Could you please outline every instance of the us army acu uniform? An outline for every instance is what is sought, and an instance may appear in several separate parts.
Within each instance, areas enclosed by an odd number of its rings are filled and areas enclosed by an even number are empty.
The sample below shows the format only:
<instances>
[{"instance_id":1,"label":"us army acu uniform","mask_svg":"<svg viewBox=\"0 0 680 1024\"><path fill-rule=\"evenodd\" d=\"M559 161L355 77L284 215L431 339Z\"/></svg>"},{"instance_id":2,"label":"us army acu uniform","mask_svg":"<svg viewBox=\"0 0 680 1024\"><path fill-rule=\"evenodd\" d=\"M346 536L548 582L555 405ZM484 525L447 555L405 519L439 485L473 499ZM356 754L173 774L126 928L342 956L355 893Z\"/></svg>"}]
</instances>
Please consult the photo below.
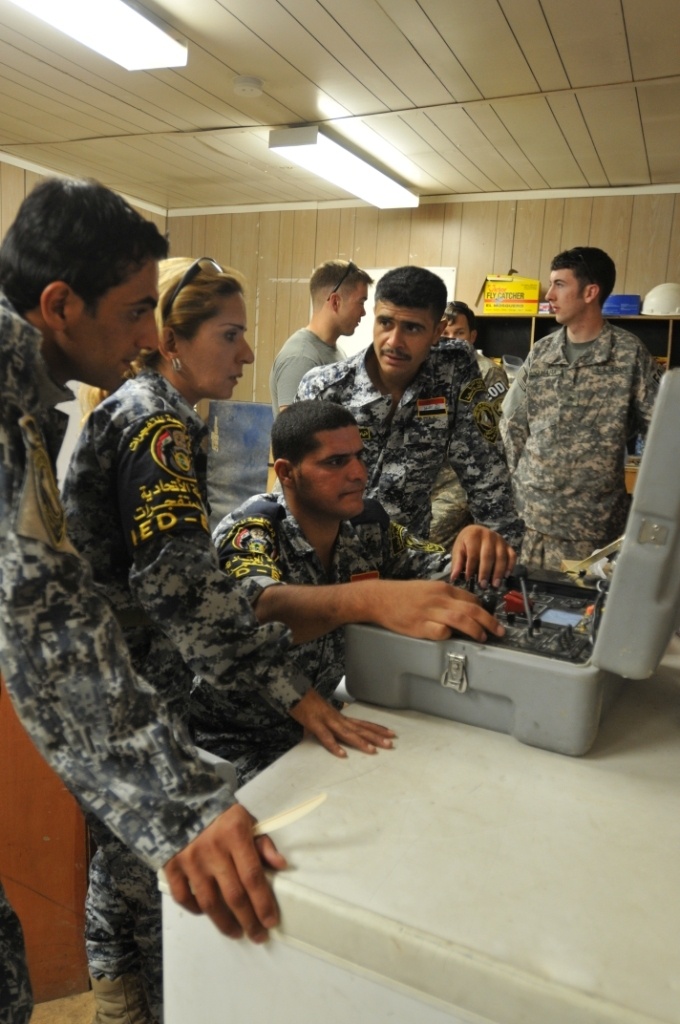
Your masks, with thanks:
<instances>
[{"instance_id":1,"label":"us army acu uniform","mask_svg":"<svg viewBox=\"0 0 680 1024\"><path fill-rule=\"evenodd\" d=\"M120 628L102 591L94 585L88 564L77 555L68 538L52 468L65 431L66 417L52 407L73 395L52 383L40 353L41 335L0 295L0 605L0 664L14 708L38 749L89 813L96 815L154 871L194 840L234 800L230 789L200 763L185 731L172 730L167 713L153 690L133 670ZM15 1023L27 1020L30 1007L15 919L0 896L0 973L0 1020Z\"/></svg>"},{"instance_id":2,"label":"us army acu uniform","mask_svg":"<svg viewBox=\"0 0 680 1024\"><path fill-rule=\"evenodd\" d=\"M29 977L25 959L23 937L20 924L7 900L0 884L0 1024L28 1024L32 1010L32 995Z\"/></svg>"},{"instance_id":3,"label":"us army acu uniform","mask_svg":"<svg viewBox=\"0 0 680 1024\"><path fill-rule=\"evenodd\" d=\"M194 674L221 688L232 689L244 680L251 691L258 693L275 718L288 719L288 712L310 686L285 656L292 637L282 624L258 625L248 595L259 596L259 589L250 582L238 587L220 571L207 523L206 469L207 427L168 380L148 369L118 390L89 415L74 452L64 488L64 503L74 543L91 564L95 578L105 588L122 625L135 664L172 709L183 716ZM143 918L145 934L156 921L155 934L146 937L141 950L144 978L153 1011L160 1018L162 996L160 899L154 879L140 871L133 856L99 826L95 834L113 882L127 903L137 928ZM116 977L128 959L110 939L111 919L121 921L114 897L108 925L106 899L99 862L96 891L102 898L95 912L96 893L89 893L88 955L94 976ZM233 667L237 660L242 671L238 681Z\"/></svg>"},{"instance_id":4,"label":"us army acu uniform","mask_svg":"<svg viewBox=\"0 0 680 1024\"><path fill-rule=\"evenodd\" d=\"M629 505L624 476L627 439L637 433L646 434L660 379L659 367L639 338L606 322L595 342L569 346L564 326L536 343L519 372L503 404L500 424L518 510L528 525L520 559L529 565L559 568L563 559L581 559L623 534Z\"/></svg>"},{"instance_id":5,"label":"us army acu uniform","mask_svg":"<svg viewBox=\"0 0 680 1024\"><path fill-rule=\"evenodd\" d=\"M380 393L370 380L365 366L366 350L344 361L309 371L302 380L296 399L329 399L351 410L357 421L364 446L364 455L368 471L367 496L378 499L391 517L417 536L429 537L431 514L430 496L441 466L450 464L465 489L474 521L499 532L513 547L522 539L522 523L515 511L507 468L495 445L499 433L496 418L469 343L456 341L434 346L392 414L392 397Z\"/></svg>"},{"instance_id":6,"label":"us army acu uniform","mask_svg":"<svg viewBox=\"0 0 680 1024\"><path fill-rule=\"evenodd\" d=\"M430 531L430 539L450 549L460 529L472 522L466 493L456 475L449 466L445 465L440 471L432 491L432 519ZM496 422L500 421L500 412L502 403L508 390L508 379L504 370L492 360L478 352L474 353L487 391ZM443 337L437 344L442 345L448 343Z\"/></svg>"},{"instance_id":7,"label":"us army acu uniform","mask_svg":"<svg viewBox=\"0 0 680 1024\"><path fill-rule=\"evenodd\" d=\"M279 582L310 585L356 582L371 578L403 579L448 577L451 556L441 547L415 538L403 526L391 521L378 501L367 500L363 514L341 523L329 573L325 571L313 547L308 542L281 494L261 494L252 498L223 519L213 534L222 568L234 579L245 579L262 587ZM242 684L223 694L199 685L192 695L192 722L199 745L233 762L242 785L302 739L303 728L291 718L281 719L249 688L246 674L238 672ZM344 673L345 653L343 628L293 648L292 655L300 671L311 680L322 697L330 700ZM224 722L221 729L214 727L218 721Z\"/></svg>"}]
</instances>

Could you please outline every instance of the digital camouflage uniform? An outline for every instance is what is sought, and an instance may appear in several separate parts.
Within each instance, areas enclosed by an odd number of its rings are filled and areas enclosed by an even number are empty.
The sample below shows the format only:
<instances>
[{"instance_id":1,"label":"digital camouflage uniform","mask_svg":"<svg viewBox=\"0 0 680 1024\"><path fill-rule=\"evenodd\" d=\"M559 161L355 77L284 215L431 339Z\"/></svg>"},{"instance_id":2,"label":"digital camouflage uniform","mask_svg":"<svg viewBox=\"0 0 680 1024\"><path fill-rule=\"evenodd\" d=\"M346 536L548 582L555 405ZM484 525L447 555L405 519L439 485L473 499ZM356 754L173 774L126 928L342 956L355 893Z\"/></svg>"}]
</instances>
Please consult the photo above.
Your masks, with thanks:
<instances>
[{"instance_id":1,"label":"digital camouflage uniform","mask_svg":"<svg viewBox=\"0 0 680 1024\"><path fill-rule=\"evenodd\" d=\"M90 563L96 580L104 587L120 621L135 664L177 716L184 716L194 675L199 674L211 684L229 689L237 685L233 667L236 660L242 670L239 680L259 694L274 717L284 717L310 686L284 656L292 638L283 624L258 625L249 600L260 592L251 582L238 587L220 571L207 524L206 499L207 426L167 380L149 369L125 384L90 414L78 440L65 482L63 499L73 542ZM122 895L133 919L128 934L156 929L142 944L140 964L150 1005L157 1018L161 1016L162 982L160 897L153 878L120 843L101 826L93 825L101 856L88 902L87 937L88 958L93 976L114 978L128 970L134 947L121 956L119 941L111 941L111 932L124 933L118 904ZM106 896L103 859L112 884Z\"/></svg>"},{"instance_id":2,"label":"digital camouflage uniform","mask_svg":"<svg viewBox=\"0 0 680 1024\"><path fill-rule=\"evenodd\" d=\"M330 570L327 574L281 494L258 494L223 519L213 534L222 567L234 579L251 579L263 586L278 582L312 585L356 582L359 587L363 578L405 579L446 577L450 568L450 555L439 546L417 539L391 520L377 501L367 501L362 515L341 523ZM274 715L247 687L242 672L243 685L224 695L200 686L192 694L192 720L199 744L233 762L242 785L302 739L303 729L291 718L284 720ZM342 628L293 648L293 656L299 668L325 699L330 699L344 673L344 632ZM223 720L226 728L217 731L211 723Z\"/></svg>"},{"instance_id":3,"label":"digital camouflage uniform","mask_svg":"<svg viewBox=\"0 0 680 1024\"><path fill-rule=\"evenodd\" d=\"M563 559L580 560L623 534L629 506L624 474L627 440L636 433L646 434L660 380L660 367L637 337L605 321L597 340L570 364L565 353L566 327L562 327L534 345L502 405L501 432L511 473L517 508L528 526L520 559L528 565L559 568Z\"/></svg>"},{"instance_id":4,"label":"digital camouflage uniform","mask_svg":"<svg viewBox=\"0 0 680 1024\"><path fill-rule=\"evenodd\" d=\"M432 520L430 530L430 539L450 549L461 528L472 522L467 496L458 478L448 464L440 470L432 492ZM509 387L506 373L499 365L481 353L475 352L476 357L497 423L499 423L501 406ZM448 341L443 337L438 344L443 346ZM497 444L501 444L499 436Z\"/></svg>"},{"instance_id":5,"label":"digital camouflage uniform","mask_svg":"<svg viewBox=\"0 0 680 1024\"><path fill-rule=\"evenodd\" d=\"M0 1024L28 1024L32 1011L32 992L26 962L22 931L19 921L8 902L0 883Z\"/></svg>"},{"instance_id":6,"label":"digital camouflage uniform","mask_svg":"<svg viewBox=\"0 0 680 1024\"><path fill-rule=\"evenodd\" d=\"M329 399L351 410L359 426L368 473L367 497L378 498L390 516L419 537L429 537L431 514L431 493L441 466L449 462L465 489L474 521L499 532L514 547L520 542L523 528L514 508L507 466L496 447L499 426L469 343L455 341L434 347L400 400L391 420L392 398L379 392L369 378L365 365L366 349L344 361L309 371L300 384L296 399Z\"/></svg>"},{"instance_id":7,"label":"digital camouflage uniform","mask_svg":"<svg viewBox=\"0 0 680 1024\"><path fill-rule=\"evenodd\" d=\"M55 769L86 811L102 819L154 872L195 838L233 801L232 790L201 764L185 730L174 730L154 690L134 672L119 626L101 589L93 583L89 565L79 557L67 537L53 467L66 428L66 416L52 407L73 395L52 382L40 353L41 335L0 295L0 666L15 710L43 757ZM0 909L0 968L3 972L0 1000L18 999L14 1008L0 1005L0 1020L13 1022L25 1020L29 1002L25 982L19 981L19 991L12 994L12 961L21 962L14 922L3 899Z\"/></svg>"}]
</instances>

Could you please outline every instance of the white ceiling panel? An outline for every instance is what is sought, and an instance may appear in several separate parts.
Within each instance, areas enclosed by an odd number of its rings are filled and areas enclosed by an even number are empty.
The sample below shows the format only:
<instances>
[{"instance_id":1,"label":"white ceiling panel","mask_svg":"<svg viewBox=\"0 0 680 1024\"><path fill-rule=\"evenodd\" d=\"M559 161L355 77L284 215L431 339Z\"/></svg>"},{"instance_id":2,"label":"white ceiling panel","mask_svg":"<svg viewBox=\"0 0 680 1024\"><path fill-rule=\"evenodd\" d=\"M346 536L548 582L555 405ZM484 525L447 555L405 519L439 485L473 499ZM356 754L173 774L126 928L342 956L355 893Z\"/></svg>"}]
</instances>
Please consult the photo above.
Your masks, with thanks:
<instances>
[{"instance_id":1,"label":"white ceiling panel","mask_svg":"<svg viewBox=\"0 0 680 1024\"><path fill-rule=\"evenodd\" d=\"M541 0L547 23L562 59L570 84L575 87L594 85L604 85L614 82L627 82L632 79L631 62L628 48L627 27L622 15L621 0Z\"/></svg>"},{"instance_id":2,"label":"white ceiling panel","mask_svg":"<svg viewBox=\"0 0 680 1024\"><path fill-rule=\"evenodd\" d=\"M676 0L622 0L632 69L635 79L640 80L680 75L680 3Z\"/></svg>"},{"instance_id":3,"label":"white ceiling panel","mask_svg":"<svg viewBox=\"0 0 680 1024\"><path fill-rule=\"evenodd\" d=\"M541 90L549 91L568 87L569 83L558 47L545 18L540 0L500 0L500 6Z\"/></svg>"},{"instance_id":4,"label":"white ceiling panel","mask_svg":"<svg viewBox=\"0 0 680 1024\"><path fill-rule=\"evenodd\" d=\"M584 90L579 95L579 101L589 131L610 185L650 184L651 180L649 158L644 141L644 132L640 117L637 91L632 85L591 90Z\"/></svg>"},{"instance_id":5,"label":"white ceiling panel","mask_svg":"<svg viewBox=\"0 0 680 1024\"><path fill-rule=\"evenodd\" d=\"M466 113L477 126L493 149L495 156L484 153L482 166L491 168L495 165L499 168L493 177L500 182L500 191L512 191L526 189L542 189L547 187L547 183L510 133L491 103L469 105L466 109ZM482 154L477 158L482 162ZM513 184L516 176L517 182Z\"/></svg>"},{"instance_id":6,"label":"white ceiling panel","mask_svg":"<svg viewBox=\"0 0 680 1024\"><path fill-rule=\"evenodd\" d=\"M493 109L523 154L550 188L561 187L585 187L587 183L550 108L544 97L525 97L517 99L498 100L492 103Z\"/></svg>"},{"instance_id":7,"label":"white ceiling panel","mask_svg":"<svg viewBox=\"0 0 680 1024\"><path fill-rule=\"evenodd\" d=\"M268 131L281 125L322 124L394 174L421 197L576 188L680 184L680 0L241 0L141 0L140 5L189 40L187 68L130 73L67 38L5 0L0 0L0 154L60 173L95 176L136 199L170 210L348 200L348 194L287 163L267 147ZM236 75L258 76L263 81L261 96L242 97L233 90Z\"/></svg>"},{"instance_id":8,"label":"white ceiling panel","mask_svg":"<svg viewBox=\"0 0 680 1024\"><path fill-rule=\"evenodd\" d=\"M539 92L539 86L531 67L517 40L498 0L419 0L422 6L442 36L447 41L483 97L489 97Z\"/></svg>"},{"instance_id":9,"label":"white ceiling panel","mask_svg":"<svg viewBox=\"0 0 680 1024\"><path fill-rule=\"evenodd\" d=\"M589 187L607 187L609 183L581 110L577 96L568 91L549 95L548 102L556 122L559 126L574 158L582 172Z\"/></svg>"},{"instance_id":10,"label":"white ceiling panel","mask_svg":"<svg viewBox=\"0 0 680 1024\"><path fill-rule=\"evenodd\" d=\"M671 183L677 181L677 169L680 163L680 82L637 87L640 114L644 129L645 145L652 170L652 180L653 184Z\"/></svg>"}]
</instances>

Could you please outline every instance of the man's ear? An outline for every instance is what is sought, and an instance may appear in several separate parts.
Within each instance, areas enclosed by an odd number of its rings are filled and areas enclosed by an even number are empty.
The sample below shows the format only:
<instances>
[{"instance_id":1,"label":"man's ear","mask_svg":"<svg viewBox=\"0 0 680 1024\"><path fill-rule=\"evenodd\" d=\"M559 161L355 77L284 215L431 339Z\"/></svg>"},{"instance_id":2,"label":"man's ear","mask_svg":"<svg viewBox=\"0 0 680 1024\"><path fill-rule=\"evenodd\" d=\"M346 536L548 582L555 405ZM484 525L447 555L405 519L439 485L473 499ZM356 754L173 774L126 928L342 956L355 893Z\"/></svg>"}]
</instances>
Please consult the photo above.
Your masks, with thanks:
<instances>
[{"instance_id":1,"label":"man's ear","mask_svg":"<svg viewBox=\"0 0 680 1024\"><path fill-rule=\"evenodd\" d=\"M589 303L595 302L599 303L600 285L596 283L591 282L584 285L583 294L584 300Z\"/></svg>"},{"instance_id":2,"label":"man's ear","mask_svg":"<svg viewBox=\"0 0 680 1024\"><path fill-rule=\"evenodd\" d=\"M66 282L60 281L49 282L41 294L39 305L40 316L46 325L51 331L60 332L66 329L72 323L79 318L85 307L85 303Z\"/></svg>"},{"instance_id":3,"label":"man's ear","mask_svg":"<svg viewBox=\"0 0 680 1024\"><path fill-rule=\"evenodd\" d=\"M293 482L293 478L292 476L294 468L293 464L287 459L280 458L275 461L273 466L275 474L282 486L286 485L291 486Z\"/></svg>"}]
</instances>

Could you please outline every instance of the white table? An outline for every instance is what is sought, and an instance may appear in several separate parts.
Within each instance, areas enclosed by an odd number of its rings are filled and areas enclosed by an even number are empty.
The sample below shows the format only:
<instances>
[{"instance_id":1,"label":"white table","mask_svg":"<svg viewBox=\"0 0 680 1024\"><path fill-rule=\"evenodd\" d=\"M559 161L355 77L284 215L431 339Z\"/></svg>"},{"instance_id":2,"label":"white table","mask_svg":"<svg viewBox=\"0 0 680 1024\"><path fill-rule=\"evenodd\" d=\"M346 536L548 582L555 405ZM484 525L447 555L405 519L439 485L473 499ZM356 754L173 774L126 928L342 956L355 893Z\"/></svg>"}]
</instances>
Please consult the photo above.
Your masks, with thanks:
<instances>
[{"instance_id":1,"label":"white table","mask_svg":"<svg viewBox=\"0 0 680 1024\"><path fill-rule=\"evenodd\" d=\"M319 809L274 836L291 865L274 880L283 920L265 948L222 938L206 919L189 916L165 897L166 1023L295 1024L390 1022L428 1024L478 1021L517 1024L680 1024L680 640L675 638L654 681L628 684L587 757L575 759L524 746L510 737L409 712L389 712L357 705L349 713L389 724L399 735L394 750L369 757L353 752L345 761L333 758L310 740L301 744L241 791L242 803L262 818L323 790L329 797Z\"/></svg>"}]
</instances>

